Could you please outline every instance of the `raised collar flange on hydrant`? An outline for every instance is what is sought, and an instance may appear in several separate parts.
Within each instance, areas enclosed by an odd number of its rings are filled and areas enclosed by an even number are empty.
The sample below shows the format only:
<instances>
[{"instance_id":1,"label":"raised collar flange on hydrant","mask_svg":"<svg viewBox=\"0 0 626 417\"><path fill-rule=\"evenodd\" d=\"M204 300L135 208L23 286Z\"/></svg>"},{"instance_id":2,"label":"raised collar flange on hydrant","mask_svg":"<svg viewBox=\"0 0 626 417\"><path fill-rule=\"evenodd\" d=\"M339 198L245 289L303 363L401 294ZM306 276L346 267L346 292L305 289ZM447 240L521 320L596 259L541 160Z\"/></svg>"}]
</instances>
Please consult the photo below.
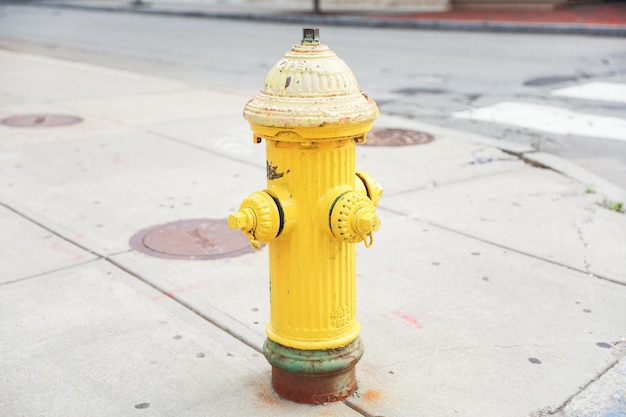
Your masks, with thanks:
<instances>
[{"instance_id":1,"label":"raised collar flange on hydrant","mask_svg":"<svg viewBox=\"0 0 626 417\"><path fill-rule=\"evenodd\" d=\"M269 245L271 318L266 328L267 337L264 347L264 355L272 366L272 383L277 393L292 401L313 404L345 400L356 388L355 366L364 352L359 336L360 326L356 319L356 243L363 242L368 248L373 242L373 233L378 230L380 222L376 214L376 206L382 194L382 188L368 173L355 171L356 145L363 142L379 112L375 102L362 92L350 68L327 46L319 43L319 29L304 29L303 41L291 49L270 71L260 93L244 107L244 118L250 123L255 143L266 142L267 189L253 193L243 201L237 213L231 214L228 221L231 228L243 231L257 250L263 242Z\"/></svg>"}]
</instances>

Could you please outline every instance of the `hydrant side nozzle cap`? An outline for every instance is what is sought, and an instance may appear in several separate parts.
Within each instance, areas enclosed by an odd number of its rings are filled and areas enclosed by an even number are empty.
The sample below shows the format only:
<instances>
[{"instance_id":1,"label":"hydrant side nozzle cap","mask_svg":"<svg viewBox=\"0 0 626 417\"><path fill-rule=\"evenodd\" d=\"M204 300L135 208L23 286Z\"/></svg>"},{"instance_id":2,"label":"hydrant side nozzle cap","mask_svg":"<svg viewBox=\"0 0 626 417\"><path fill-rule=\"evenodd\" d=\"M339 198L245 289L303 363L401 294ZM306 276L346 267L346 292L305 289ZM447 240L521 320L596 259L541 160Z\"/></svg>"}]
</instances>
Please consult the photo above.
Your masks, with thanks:
<instances>
[{"instance_id":1,"label":"hydrant side nozzle cap","mask_svg":"<svg viewBox=\"0 0 626 417\"><path fill-rule=\"evenodd\" d=\"M362 171L357 171L356 174L365 189L367 195L372 201L376 207L384 191L382 187L371 175L366 172Z\"/></svg>"},{"instance_id":2,"label":"hydrant side nozzle cap","mask_svg":"<svg viewBox=\"0 0 626 417\"><path fill-rule=\"evenodd\" d=\"M366 196L360 192L356 191L348 191L338 196L333 203L330 209L330 228L332 233L338 240L352 243L365 242L366 247L370 247L373 241L373 232L377 231L380 225L380 219L377 217L375 208L372 201Z\"/></svg>"}]
</instances>

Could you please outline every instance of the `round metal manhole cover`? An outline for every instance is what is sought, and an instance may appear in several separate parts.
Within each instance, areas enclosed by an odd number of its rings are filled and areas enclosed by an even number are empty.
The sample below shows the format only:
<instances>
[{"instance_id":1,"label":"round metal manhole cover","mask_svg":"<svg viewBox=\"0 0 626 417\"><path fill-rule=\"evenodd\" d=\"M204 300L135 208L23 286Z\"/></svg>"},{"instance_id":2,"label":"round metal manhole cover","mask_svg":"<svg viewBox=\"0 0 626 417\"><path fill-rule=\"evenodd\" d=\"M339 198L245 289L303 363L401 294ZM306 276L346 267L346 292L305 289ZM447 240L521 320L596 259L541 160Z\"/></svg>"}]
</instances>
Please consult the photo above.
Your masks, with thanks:
<instances>
[{"instance_id":1,"label":"round metal manhole cover","mask_svg":"<svg viewBox=\"0 0 626 417\"><path fill-rule=\"evenodd\" d=\"M405 146L425 144L434 140L434 136L425 132L404 129L390 128L380 128L378 129L374 129L367 134L364 145L375 146Z\"/></svg>"},{"instance_id":2,"label":"round metal manhole cover","mask_svg":"<svg viewBox=\"0 0 626 417\"><path fill-rule=\"evenodd\" d=\"M243 233L231 230L228 225L226 219L194 219L174 222L155 226L139 231L130 240L131 247L145 254L160 258L201 260L231 257L254 251L253 250L248 239Z\"/></svg>"},{"instance_id":3,"label":"round metal manhole cover","mask_svg":"<svg viewBox=\"0 0 626 417\"><path fill-rule=\"evenodd\" d=\"M81 122L83 119L79 117L75 116L59 114L23 114L25 115L13 116L0 120L0 123L10 127L41 128L64 126L75 124Z\"/></svg>"}]
</instances>

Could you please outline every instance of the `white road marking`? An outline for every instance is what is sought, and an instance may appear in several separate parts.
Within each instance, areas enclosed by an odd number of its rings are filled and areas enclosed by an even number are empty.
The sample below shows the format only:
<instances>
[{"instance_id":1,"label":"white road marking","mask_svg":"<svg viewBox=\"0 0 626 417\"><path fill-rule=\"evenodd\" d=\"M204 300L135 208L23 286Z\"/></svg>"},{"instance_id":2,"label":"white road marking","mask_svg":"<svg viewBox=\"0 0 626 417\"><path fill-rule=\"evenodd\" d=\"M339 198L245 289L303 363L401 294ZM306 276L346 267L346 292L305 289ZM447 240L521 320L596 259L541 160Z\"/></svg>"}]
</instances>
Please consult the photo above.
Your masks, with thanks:
<instances>
[{"instance_id":1,"label":"white road marking","mask_svg":"<svg viewBox=\"0 0 626 417\"><path fill-rule=\"evenodd\" d=\"M574 135L585 136L626 141L626 120L618 118L581 113L557 107L517 102L503 102L490 106L453 113L453 117L520 126L531 129L564 135Z\"/></svg>"},{"instance_id":2,"label":"white road marking","mask_svg":"<svg viewBox=\"0 0 626 417\"><path fill-rule=\"evenodd\" d=\"M572 86L554 90L550 93L553 95L592 100L608 101L613 102L626 103L626 84L602 82L591 82L589 83Z\"/></svg>"}]
</instances>

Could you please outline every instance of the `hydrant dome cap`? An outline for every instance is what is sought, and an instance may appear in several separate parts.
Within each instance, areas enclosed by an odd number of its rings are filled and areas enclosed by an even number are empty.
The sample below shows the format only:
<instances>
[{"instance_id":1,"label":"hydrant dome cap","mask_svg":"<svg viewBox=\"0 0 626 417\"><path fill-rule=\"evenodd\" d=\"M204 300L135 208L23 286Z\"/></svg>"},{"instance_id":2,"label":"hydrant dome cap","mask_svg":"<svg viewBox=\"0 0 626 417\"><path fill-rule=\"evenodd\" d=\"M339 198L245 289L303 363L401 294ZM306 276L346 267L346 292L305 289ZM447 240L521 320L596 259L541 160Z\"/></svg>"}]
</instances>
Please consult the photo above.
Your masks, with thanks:
<instances>
[{"instance_id":1,"label":"hydrant dome cap","mask_svg":"<svg viewBox=\"0 0 626 417\"><path fill-rule=\"evenodd\" d=\"M295 46L272 68L266 78L263 89L255 98L248 102L244 109L244 118L253 125L274 128L284 128L289 129L364 124L364 133L369 130L369 125L378 117L378 109L375 102L363 93L353 73L344 61L325 45L304 43Z\"/></svg>"}]
</instances>

